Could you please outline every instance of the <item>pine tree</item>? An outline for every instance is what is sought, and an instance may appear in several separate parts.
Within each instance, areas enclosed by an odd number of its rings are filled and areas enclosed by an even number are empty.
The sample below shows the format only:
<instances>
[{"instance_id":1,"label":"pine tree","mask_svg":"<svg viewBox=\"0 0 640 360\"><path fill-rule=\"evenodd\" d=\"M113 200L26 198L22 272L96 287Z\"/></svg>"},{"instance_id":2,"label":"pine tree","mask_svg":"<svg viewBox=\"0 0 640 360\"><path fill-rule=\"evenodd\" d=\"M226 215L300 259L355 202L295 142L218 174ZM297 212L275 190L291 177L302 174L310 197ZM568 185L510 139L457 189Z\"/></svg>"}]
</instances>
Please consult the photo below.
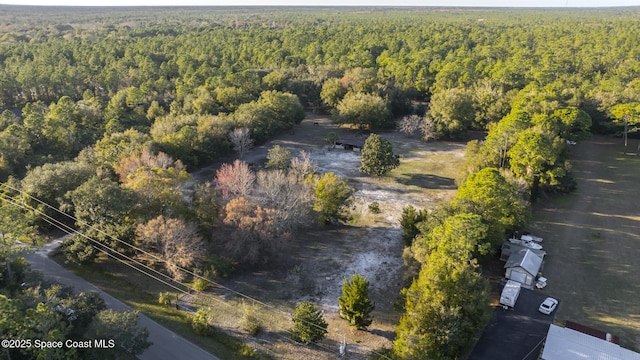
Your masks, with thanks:
<instances>
[{"instance_id":1,"label":"pine tree","mask_svg":"<svg viewBox=\"0 0 640 360\"><path fill-rule=\"evenodd\" d=\"M415 238L420 232L417 226L420 222L426 220L427 216L427 212L424 210L417 210L414 206L409 205L403 208L402 216L400 221L401 227L403 231L402 238L406 246L410 246Z\"/></svg>"},{"instance_id":2,"label":"pine tree","mask_svg":"<svg viewBox=\"0 0 640 360\"><path fill-rule=\"evenodd\" d=\"M308 344L322 339L326 335L328 325L324 319L322 314L318 308L308 301L297 304L292 317L293 327L291 331L293 340L306 344Z\"/></svg>"},{"instance_id":3,"label":"pine tree","mask_svg":"<svg viewBox=\"0 0 640 360\"><path fill-rule=\"evenodd\" d=\"M342 296L338 298L340 313L340 317L348 321L350 325L355 326L359 329L365 329L372 323L371 312L375 307L368 297L368 292L369 284L366 279L361 276L356 272L349 281L344 277L342 289Z\"/></svg>"},{"instance_id":4,"label":"pine tree","mask_svg":"<svg viewBox=\"0 0 640 360\"><path fill-rule=\"evenodd\" d=\"M366 139L361 157L361 166L359 170L370 175L380 176L399 166L399 156L393 154L392 146L390 142L376 134L372 134Z\"/></svg>"}]
</instances>

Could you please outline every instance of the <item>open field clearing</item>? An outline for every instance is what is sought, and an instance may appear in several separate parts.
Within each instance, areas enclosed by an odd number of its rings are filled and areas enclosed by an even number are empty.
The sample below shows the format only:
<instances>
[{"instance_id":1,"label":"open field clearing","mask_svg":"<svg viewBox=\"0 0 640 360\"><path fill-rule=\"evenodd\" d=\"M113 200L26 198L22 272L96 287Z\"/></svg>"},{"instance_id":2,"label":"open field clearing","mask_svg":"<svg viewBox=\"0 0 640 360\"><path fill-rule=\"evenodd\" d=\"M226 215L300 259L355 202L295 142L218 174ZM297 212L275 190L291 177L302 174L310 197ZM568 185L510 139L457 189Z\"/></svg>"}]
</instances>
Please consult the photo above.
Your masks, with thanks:
<instances>
[{"instance_id":1,"label":"open field clearing","mask_svg":"<svg viewBox=\"0 0 640 360\"><path fill-rule=\"evenodd\" d=\"M571 158L579 189L573 194L543 199L534 212L533 230L542 234L547 255L544 274L549 280L549 286L543 291L564 301L555 318L560 321L570 320L609 332L620 337L622 346L640 351L640 226L640 208L638 204L638 187L640 183L640 158L630 154L623 155L621 140L597 136L574 147ZM631 148L635 148L635 143L631 141Z\"/></svg>"},{"instance_id":2,"label":"open field clearing","mask_svg":"<svg viewBox=\"0 0 640 360\"><path fill-rule=\"evenodd\" d=\"M222 282L227 286L254 297L278 309L265 313L265 332L257 336L256 340L245 339L265 352L284 359L299 359L302 350L282 337L291 326L288 315L298 301L308 300L318 305L324 312L329 325L329 333L319 348L312 346L304 351L311 351L309 359L334 359L340 341L347 340L352 357L358 352L364 359L373 349L390 348L399 314L392 309L402 287L403 265L401 257L403 246L399 224L402 208L410 204L420 208L428 208L447 200L455 194L454 176L463 159L465 143L436 142L424 143L416 139L408 139L397 133L380 134L391 141L394 147L394 152L401 155L401 165L386 177L377 178L365 176L357 170L360 165L360 153L327 146L324 140L328 132L334 131L340 136L365 139L366 135L356 131L337 127L327 117L311 116L296 127L295 135L287 134L272 142L251 152L245 158L258 164L266 154L266 149L275 144L289 148L295 154L301 150L309 151L320 172L332 172L349 179L355 190L351 211L352 219L347 226L319 227L294 237L290 246L277 264L263 271L240 271ZM370 296L377 306L373 313L374 321L368 332L351 329L345 321L339 318L337 298L341 295L342 280L357 272L370 281ZM224 327L237 327L238 317L233 315L226 318ZM378 202L381 210L380 214L372 214L367 207L373 202ZM215 300L211 305L221 310L227 306ZM221 297L241 301L239 297L227 295Z\"/></svg>"},{"instance_id":3,"label":"open field clearing","mask_svg":"<svg viewBox=\"0 0 640 360\"><path fill-rule=\"evenodd\" d=\"M452 198L457 190L453 179L464 159L465 144L461 142L423 142L417 139L408 139L395 132L382 133L393 145L395 153L401 155L401 164L384 178L369 177L359 172L360 153L328 146L325 139L331 131L339 136L365 140L367 133L334 125L328 117L308 114L306 119L291 132L282 134L277 138L248 152L243 159L258 168L264 163L268 149L274 145L286 147L296 156L302 150L309 152L320 173L333 172L348 179L355 190L350 212L351 218L346 225L314 225L307 231L295 235L276 261L260 270L239 269L228 278L217 280L228 289L214 287L203 293L188 295L179 294L181 307L189 309L208 308L213 316L212 323L216 329L249 345L242 348L218 335L215 341L226 341L226 356L242 358L241 354L259 358L259 353L273 359L334 359L342 342L348 342L349 359L367 359L372 352L390 348L399 315L393 308L403 284L404 265L401 257L403 249L399 222L403 207L410 204L418 208L429 208ZM95 265L96 271L91 271L93 281L142 311L155 314L155 318L189 338L195 337L198 344L215 352L219 351L219 345L208 347L206 338L192 334L185 313L157 305L157 293L172 290L124 267L103 259ZM366 332L357 330L339 318L337 298L341 295L342 279L351 277L356 271L370 282L369 294L376 307L373 313L373 323ZM293 343L289 338L293 308L299 301L313 301L324 313L325 319L329 324L327 337L317 344L306 346ZM224 162L232 162L235 156L231 156L195 172L192 184L212 180L218 167ZM243 325L243 318L248 310L262 327L256 336L250 335ZM370 213L369 204L377 202L381 211L377 214ZM119 289L139 289L140 295L133 296ZM109 285L114 279L118 280L118 290ZM100 273L105 273L105 280L98 279Z\"/></svg>"}]
</instances>

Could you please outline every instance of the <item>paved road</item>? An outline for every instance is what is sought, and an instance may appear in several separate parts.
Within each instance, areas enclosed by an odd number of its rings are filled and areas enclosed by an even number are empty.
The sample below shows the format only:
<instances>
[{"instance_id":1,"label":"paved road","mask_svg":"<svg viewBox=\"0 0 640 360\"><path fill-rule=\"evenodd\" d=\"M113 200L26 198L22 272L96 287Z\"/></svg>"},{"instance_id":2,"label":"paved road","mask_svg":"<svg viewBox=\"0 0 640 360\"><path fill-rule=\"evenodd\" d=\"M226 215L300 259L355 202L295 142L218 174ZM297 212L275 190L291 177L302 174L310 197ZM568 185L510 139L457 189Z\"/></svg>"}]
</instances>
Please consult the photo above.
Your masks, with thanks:
<instances>
[{"instance_id":1,"label":"paved road","mask_svg":"<svg viewBox=\"0 0 640 360\"><path fill-rule=\"evenodd\" d=\"M199 347L157 323L141 313L139 319L139 325L147 328L149 332L149 340L154 343L138 358L143 360L170 359L213 360L220 360L216 357L208 353ZM32 269L43 273L46 278L65 285L73 286L77 291L96 292L102 296L108 308L120 311L133 309L129 306L109 295L90 283L70 272L49 258L48 253L59 245L61 240L57 240L36 251L25 255L26 260L31 264Z\"/></svg>"}]
</instances>

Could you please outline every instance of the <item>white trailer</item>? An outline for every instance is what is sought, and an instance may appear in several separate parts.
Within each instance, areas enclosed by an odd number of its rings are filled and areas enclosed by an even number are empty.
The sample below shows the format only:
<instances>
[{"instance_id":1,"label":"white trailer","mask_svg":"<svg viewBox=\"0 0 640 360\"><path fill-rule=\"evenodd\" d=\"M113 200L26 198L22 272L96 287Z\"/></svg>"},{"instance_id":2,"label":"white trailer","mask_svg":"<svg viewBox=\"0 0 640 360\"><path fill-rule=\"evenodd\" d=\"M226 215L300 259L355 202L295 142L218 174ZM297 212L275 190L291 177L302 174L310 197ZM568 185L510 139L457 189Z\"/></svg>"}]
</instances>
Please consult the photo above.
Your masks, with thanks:
<instances>
[{"instance_id":1,"label":"white trailer","mask_svg":"<svg viewBox=\"0 0 640 360\"><path fill-rule=\"evenodd\" d=\"M513 308L515 305L521 290L521 284L517 282L512 280L508 280L503 289L500 298L500 304L505 307L509 307Z\"/></svg>"}]
</instances>

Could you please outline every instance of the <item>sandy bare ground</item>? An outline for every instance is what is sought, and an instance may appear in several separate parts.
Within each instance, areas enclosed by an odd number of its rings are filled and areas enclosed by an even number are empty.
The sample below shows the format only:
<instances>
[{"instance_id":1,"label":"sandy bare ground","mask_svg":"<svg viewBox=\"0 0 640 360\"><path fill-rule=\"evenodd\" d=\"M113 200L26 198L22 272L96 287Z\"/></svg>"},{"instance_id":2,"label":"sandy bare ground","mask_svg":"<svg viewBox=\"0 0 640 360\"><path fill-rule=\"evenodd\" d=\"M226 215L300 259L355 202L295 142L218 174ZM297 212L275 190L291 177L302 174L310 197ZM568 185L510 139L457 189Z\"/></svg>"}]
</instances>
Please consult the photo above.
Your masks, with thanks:
<instances>
[{"instance_id":1,"label":"sandy bare ground","mask_svg":"<svg viewBox=\"0 0 640 360\"><path fill-rule=\"evenodd\" d=\"M631 154L623 155L621 140L599 136L574 147L572 155L573 170L578 182L578 190L573 194L545 199L535 211L533 228L545 237L544 244L548 253L543 274L549 279L549 286L543 291L563 300L556 316L557 321L571 320L620 336L622 346L640 351L640 208L638 204L638 187L640 183L640 158ZM636 149L634 141L631 148Z\"/></svg>"},{"instance_id":2,"label":"sandy bare ground","mask_svg":"<svg viewBox=\"0 0 640 360\"><path fill-rule=\"evenodd\" d=\"M455 192L454 177L456 165L463 161L464 143L433 142L424 143L416 139L407 139L397 133L380 134L392 142L395 152L401 155L401 166L385 178L371 178L357 171L361 161L359 152L330 148L325 141L328 132L336 132L339 136L365 138L368 134L338 127L327 117L310 115L301 124L296 126L293 134L287 133L245 155L245 161L257 165L264 162L268 148L277 144L291 150L294 155L303 150L311 153L311 158L317 163L319 172L333 172L348 179L355 190L351 212L354 219L349 225L317 227L295 236L277 263L261 271L240 271L223 281L224 285L262 301L268 305L265 317L265 331L254 338L244 334L243 339L262 352L280 359L335 359L340 341L346 340L351 358L367 358L371 351L390 348L399 314L392 309L402 287L403 266L402 255L403 247L399 222L403 206L411 204L420 208L428 208L451 198ZM342 278L352 276L356 271L370 281L370 298L375 302L374 321L368 331L358 331L349 327L344 320L339 319L337 298L341 295ZM285 339L290 325L288 315L296 303L307 299L322 308L329 323L328 338L316 346L303 347L294 345ZM226 307L227 316L216 318L217 325L237 334L243 333L237 324L239 313ZM194 173L194 179L201 181L212 178L217 164ZM241 301L239 296L223 291L215 291L227 301ZM374 201L379 203L382 213L375 215L369 212L368 205Z\"/></svg>"}]
</instances>

